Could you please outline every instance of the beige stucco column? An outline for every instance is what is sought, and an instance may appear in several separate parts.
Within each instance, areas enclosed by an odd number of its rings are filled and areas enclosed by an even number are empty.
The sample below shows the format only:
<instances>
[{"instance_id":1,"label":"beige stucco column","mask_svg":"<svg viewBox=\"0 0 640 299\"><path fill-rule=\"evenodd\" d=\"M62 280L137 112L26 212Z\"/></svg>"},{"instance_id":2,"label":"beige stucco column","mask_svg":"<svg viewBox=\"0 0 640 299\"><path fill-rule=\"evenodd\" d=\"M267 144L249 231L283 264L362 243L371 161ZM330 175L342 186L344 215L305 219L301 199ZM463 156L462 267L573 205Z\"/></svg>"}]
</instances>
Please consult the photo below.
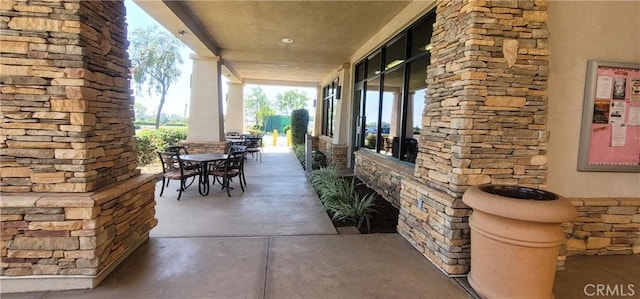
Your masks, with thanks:
<instances>
[{"instance_id":1,"label":"beige stucco column","mask_svg":"<svg viewBox=\"0 0 640 299\"><path fill-rule=\"evenodd\" d=\"M322 127L322 113L323 105L322 107L323 100L323 96L322 89L320 86L317 90L314 119L313 128L312 133L311 131L312 136L319 136L321 135Z\"/></svg>"},{"instance_id":2,"label":"beige stucco column","mask_svg":"<svg viewBox=\"0 0 640 299\"><path fill-rule=\"evenodd\" d=\"M244 116L244 110L243 87L242 83L238 83L228 82L227 106L225 118L225 132L237 132L241 133L245 131Z\"/></svg>"},{"instance_id":3,"label":"beige stucco column","mask_svg":"<svg viewBox=\"0 0 640 299\"><path fill-rule=\"evenodd\" d=\"M340 98L337 102L337 106L335 118L335 124L333 140L333 144L346 144L350 138L351 128L350 124L352 109L351 91L350 87L351 77L350 75L351 69L349 64L343 64L339 79L339 85L341 86L340 93L341 91Z\"/></svg>"},{"instance_id":4,"label":"beige stucco column","mask_svg":"<svg viewBox=\"0 0 640 299\"><path fill-rule=\"evenodd\" d=\"M413 136L414 134L414 125L413 121L414 109L414 102L415 92L411 91L410 90L406 107L407 115L405 132L406 136Z\"/></svg>"},{"instance_id":5,"label":"beige stucco column","mask_svg":"<svg viewBox=\"0 0 640 299\"><path fill-rule=\"evenodd\" d=\"M221 66L220 60L215 57L204 57L192 54L190 57L193 61L193 66L191 82L191 93L190 106L189 125L187 135L187 142L218 142L223 140L224 134L224 126L221 84L220 72Z\"/></svg>"},{"instance_id":6,"label":"beige stucco column","mask_svg":"<svg viewBox=\"0 0 640 299\"><path fill-rule=\"evenodd\" d=\"M401 89L396 89L393 94L393 98L391 116L391 120L389 133L389 137L400 136L401 124L401 113L402 105L400 95L401 97Z\"/></svg>"}]
</instances>

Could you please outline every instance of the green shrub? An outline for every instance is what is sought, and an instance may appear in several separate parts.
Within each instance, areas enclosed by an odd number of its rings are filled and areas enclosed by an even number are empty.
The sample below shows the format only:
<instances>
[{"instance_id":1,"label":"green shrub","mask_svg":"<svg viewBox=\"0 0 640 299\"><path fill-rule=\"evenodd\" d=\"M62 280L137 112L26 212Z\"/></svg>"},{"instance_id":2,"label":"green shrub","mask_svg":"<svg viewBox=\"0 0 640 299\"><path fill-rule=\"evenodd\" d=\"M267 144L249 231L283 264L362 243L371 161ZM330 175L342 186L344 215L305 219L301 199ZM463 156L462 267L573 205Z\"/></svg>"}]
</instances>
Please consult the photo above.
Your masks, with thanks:
<instances>
[{"instance_id":1,"label":"green shrub","mask_svg":"<svg viewBox=\"0 0 640 299\"><path fill-rule=\"evenodd\" d=\"M136 134L136 147L138 158L138 164L141 166L150 164L157 160L157 151L163 150L166 146L179 144L179 142L186 139L187 127L181 127L179 128L162 128L155 130L143 130Z\"/></svg>"},{"instance_id":2,"label":"green shrub","mask_svg":"<svg viewBox=\"0 0 640 299\"><path fill-rule=\"evenodd\" d=\"M356 189L359 184L355 184L355 179L344 179L339 177L336 169L330 167L312 171L310 176L310 180L314 188L318 194L323 208L331 215L333 220L346 221L352 222L359 228L365 223L368 232L370 229L370 219L373 213L377 213L374 208L375 194L368 194L361 198Z\"/></svg>"},{"instance_id":3,"label":"green shrub","mask_svg":"<svg viewBox=\"0 0 640 299\"><path fill-rule=\"evenodd\" d=\"M283 127L283 133L285 133L285 134L291 129L291 125L287 125Z\"/></svg>"},{"instance_id":4,"label":"green shrub","mask_svg":"<svg viewBox=\"0 0 640 299\"><path fill-rule=\"evenodd\" d=\"M376 145L377 137L377 135L373 134L369 134L366 136L365 143L365 147L371 149L375 149Z\"/></svg>"},{"instance_id":5,"label":"green shrub","mask_svg":"<svg viewBox=\"0 0 640 299\"><path fill-rule=\"evenodd\" d=\"M305 109L297 109L292 111L291 116L291 125L290 123L292 134L292 145L305 145L305 134L307 133L309 120L309 112Z\"/></svg>"},{"instance_id":6,"label":"green shrub","mask_svg":"<svg viewBox=\"0 0 640 299\"><path fill-rule=\"evenodd\" d=\"M157 134L156 140L159 149L164 149L168 145L176 145L181 141L186 139L187 133L187 127L181 127L179 128L161 128L153 131Z\"/></svg>"},{"instance_id":7,"label":"green shrub","mask_svg":"<svg viewBox=\"0 0 640 299\"><path fill-rule=\"evenodd\" d=\"M187 123L180 121L170 121L162 125L164 125L164 126L181 127L186 127L187 125Z\"/></svg>"},{"instance_id":8,"label":"green shrub","mask_svg":"<svg viewBox=\"0 0 640 299\"><path fill-rule=\"evenodd\" d=\"M136 148L138 160L138 165L142 166L150 164L156 160L157 158L156 150L155 146L152 141L152 135L144 132L151 132L149 131L143 131L136 136Z\"/></svg>"},{"instance_id":9,"label":"green shrub","mask_svg":"<svg viewBox=\"0 0 640 299\"><path fill-rule=\"evenodd\" d=\"M320 151L316 150L317 151L313 151L312 158L312 169L319 169L325 167L327 167L327 158L325 154Z\"/></svg>"},{"instance_id":10,"label":"green shrub","mask_svg":"<svg viewBox=\"0 0 640 299\"><path fill-rule=\"evenodd\" d=\"M142 126L144 125L147 126L155 126L155 121L151 120L136 120L134 123L134 124Z\"/></svg>"},{"instance_id":11,"label":"green shrub","mask_svg":"<svg viewBox=\"0 0 640 299\"><path fill-rule=\"evenodd\" d=\"M251 128L247 130L249 134L255 135L257 136L261 134L263 132L259 129Z\"/></svg>"},{"instance_id":12,"label":"green shrub","mask_svg":"<svg viewBox=\"0 0 640 299\"><path fill-rule=\"evenodd\" d=\"M306 156L305 151L305 146L303 145L293 145L293 150L301 164L304 169L306 167L305 156Z\"/></svg>"}]
</instances>

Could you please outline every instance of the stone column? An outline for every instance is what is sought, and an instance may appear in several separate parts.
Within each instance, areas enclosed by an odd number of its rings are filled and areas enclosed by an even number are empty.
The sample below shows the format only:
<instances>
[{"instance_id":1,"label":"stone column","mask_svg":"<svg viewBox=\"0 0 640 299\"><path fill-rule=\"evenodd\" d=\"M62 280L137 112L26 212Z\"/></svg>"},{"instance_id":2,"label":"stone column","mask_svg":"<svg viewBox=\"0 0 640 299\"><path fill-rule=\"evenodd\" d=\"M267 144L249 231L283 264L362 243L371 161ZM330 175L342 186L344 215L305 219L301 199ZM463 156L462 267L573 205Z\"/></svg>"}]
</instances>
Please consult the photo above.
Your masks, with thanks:
<instances>
[{"instance_id":1,"label":"stone column","mask_svg":"<svg viewBox=\"0 0 640 299\"><path fill-rule=\"evenodd\" d=\"M220 71L221 65L219 59L214 57L203 57L195 55L190 55L193 61L193 65L191 85L191 98L190 103L189 126L187 136L187 142L200 142L211 143L224 141L224 127L222 97Z\"/></svg>"},{"instance_id":2,"label":"stone column","mask_svg":"<svg viewBox=\"0 0 640 299\"><path fill-rule=\"evenodd\" d=\"M229 82L228 87L227 106L225 120L225 132L237 132L242 133L245 131L244 114L243 84L239 83L235 83Z\"/></svg>"},{"instance_id":3,"label":"stone column","mask_svg":"<svg viewBox=\"0 0 640 299\"><path fill-rule=\"evenodd\" d=\"M547 31L547 1L513 1L439 0L437 7L437 15L432 38L431 63L427 71L428 96L419 144L419 152L415 168L416 181L403 181L399 232L434 263L450 274L461 274L469 271L469 233L468 220L471 210L460 201L469 186L488 183L529 186L540 189L546 187L547 169L546 146L548 135L546 128L548 64Z\"/></svg>"},{"instance_id":4,"label":"stone column","mask_svg":"<svg viewBox=\"0 0 640 299\"><path fill-rule=\"evenodd\" d=\"M156 225L154 195L154 176L139 176L133 122L133 99L130 93L130 62L127 56L125 7L122 1L61 1L3 1L0 7L3 16L0 20L0 51L2 55L0 97L2 101L0 135L2 237L0 241L2 292L51 290L94 287L119 263L148 238L148 232Z\"/></svg>"}]
</instances>

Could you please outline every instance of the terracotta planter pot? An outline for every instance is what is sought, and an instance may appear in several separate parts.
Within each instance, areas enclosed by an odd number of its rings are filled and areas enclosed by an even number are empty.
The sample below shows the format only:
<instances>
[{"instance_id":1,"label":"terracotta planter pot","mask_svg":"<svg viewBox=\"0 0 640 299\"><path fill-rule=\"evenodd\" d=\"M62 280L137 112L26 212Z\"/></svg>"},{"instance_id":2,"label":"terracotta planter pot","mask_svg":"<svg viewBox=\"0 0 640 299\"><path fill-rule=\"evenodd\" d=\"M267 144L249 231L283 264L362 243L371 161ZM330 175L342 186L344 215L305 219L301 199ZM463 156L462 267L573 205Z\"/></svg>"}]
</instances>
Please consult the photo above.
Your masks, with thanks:
<instances>
[{"instance_id":1,"label":"terracotta planter pot","mask_svg":"<svg viewBox=\"0 0 640 299\"><path fill-rule=\"evenodd\" d=\"M559 248L565 237L559 224L576 218L575 208L567 199L552 193L540 190L516 186L483 185L469 188L463 196L463 202L474 209L469 221L471 229L471 268L468 278L471 285L482 298L553 298L552 290Z\"/></svg>"}]
</instances>

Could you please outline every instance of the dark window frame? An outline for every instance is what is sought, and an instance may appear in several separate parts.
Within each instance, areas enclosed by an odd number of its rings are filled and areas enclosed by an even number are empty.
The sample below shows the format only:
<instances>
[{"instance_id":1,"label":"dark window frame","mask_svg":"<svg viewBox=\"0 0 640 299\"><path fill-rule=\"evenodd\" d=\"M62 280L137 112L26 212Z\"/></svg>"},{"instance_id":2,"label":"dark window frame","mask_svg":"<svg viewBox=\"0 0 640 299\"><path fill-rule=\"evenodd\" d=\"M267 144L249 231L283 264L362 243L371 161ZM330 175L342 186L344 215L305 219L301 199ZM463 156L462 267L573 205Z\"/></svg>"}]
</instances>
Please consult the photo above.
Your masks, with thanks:
<instances>
[{"instance_id":1,"label":"dark window frame","mask_svg":"<svg viewBox=\"0 0 640 299\"><path fill-rule=\"evenodd\" d=\"M322 87L323 92L322 107L322 117L321 134L325 136L333 137L334 133L335 123L336 110L338 105L338 99L339 95L336 93L340 92L339 87L339 78L337 78L330 83Z\"/></svg>"},{"instance_id":2,"label":"dark window frame","mask_svg":"<svg viewBox=\"0 0 640 299\"><path fill-rule=\"evenodd\" d=\"M397 153L404 153L408 145L405 144L408 139L413 139L413 134L409 137L407 133L407 119L412 116L408 115L409 99L409 84L412 62L431 55L429 51L412 55L412 35L416 29L428 22L433 26L435 22L435 11L431 11L418 20L384 44L377 48L370 54L355 63L354 72L354 86L363 85L363 96L359 115L353 115L357 119L361 119L362 123L366 117L366 109L367 85L371 80L379 78L378 99L378 113L376 137L376 145L373 151L380 154L380 147L382 135L382 115L384 91L384 79L386 74L394 71L401 66L403 67L402 93L400 101L400 113L398 114L400 118L400 136L398 136L397 149L394 149ZM385 70L386 51L387 47L402 39L404 39L404 57L403 62ZM369 74L370 61L378 55L380 64L377 68L381 72L374 74ZM365 134L362 131L360 140L356 140L356 148L364 147ZM408 158L404 155L398 154L396 158L402 161L409 159L415 159L415 156ZM363 123L361 127L363 131L367 123ZM359 100L355 98L354 92L354 101ZM415 163L415 160L408 162Z\"/></svg>"}]
</instances>

